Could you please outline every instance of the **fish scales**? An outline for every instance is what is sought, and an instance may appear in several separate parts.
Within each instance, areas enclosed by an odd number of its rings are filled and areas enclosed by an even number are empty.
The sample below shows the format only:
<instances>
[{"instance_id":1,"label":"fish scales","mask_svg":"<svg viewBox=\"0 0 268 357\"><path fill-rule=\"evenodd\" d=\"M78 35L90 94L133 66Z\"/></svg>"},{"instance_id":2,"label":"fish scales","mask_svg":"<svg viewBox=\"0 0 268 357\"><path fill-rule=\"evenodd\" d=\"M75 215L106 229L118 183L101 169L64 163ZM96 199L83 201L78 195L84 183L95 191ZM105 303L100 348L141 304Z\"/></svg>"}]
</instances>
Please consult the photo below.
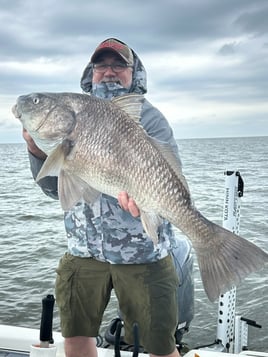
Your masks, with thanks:
<instances>
[{"instance_id":1,"label":"fish scales","mask_svg":"<svg viewBox=\"0 0 268 357\"><path fill-rule=\"evenodd\" d=\"M29 132L41 149L47 153L48 157L39 174L37 180L48 175L59 176L59 195L63 209L67 210L83 197L89 203L94 202L100 192L116 197L122 191L126 191L136 202L139 208L144 229L157 244L157 229L163 218L168 220L189 237L196 252L200 271L205 290L210 300L214 301L218 296L237 284L250 273L261 269L268 261L268 254L252 243L211 222L200 213L193 204L188 186L174 155L165 145L157 142L148 136L139 123L143 97L135 94L116 98L110 102L86 95L73 93L35 93L19 97L13 109L14 115L21 120L22 124Z\"/></svg>"}]
</instances>

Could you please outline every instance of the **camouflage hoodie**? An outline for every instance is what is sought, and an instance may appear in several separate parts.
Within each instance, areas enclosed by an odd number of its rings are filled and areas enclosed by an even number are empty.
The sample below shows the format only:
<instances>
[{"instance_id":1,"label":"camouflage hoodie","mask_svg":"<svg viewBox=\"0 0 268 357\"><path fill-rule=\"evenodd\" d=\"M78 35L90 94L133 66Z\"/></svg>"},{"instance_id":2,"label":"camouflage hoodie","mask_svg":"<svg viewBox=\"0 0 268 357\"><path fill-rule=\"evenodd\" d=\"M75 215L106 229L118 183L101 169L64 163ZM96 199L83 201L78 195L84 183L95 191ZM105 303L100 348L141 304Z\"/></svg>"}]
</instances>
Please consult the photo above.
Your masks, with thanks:
<instances>
[{"instance_id":1,"label":"camouflage hoodie","mask_svg":"<svg viewBox=\"0 0 268 357\"><path fill-rule=\"evenodd\" d=\"M68 241L68 250L70 254L82 257L92 257L98 260L109 262L113 264L137 264L153 262L163 258L168 255L170 250L177 245L172 228L169 222L164 222L159 228L159 242L155 247L152 241L145 233L141 223L140 218L135 218L129 213L121 209L118 203L117 199L103 194L94 204L89 205L82 201L78 202L72 209L64 214L64 220ZM154 108L146 99L142 108L141 119L141 124L149 135L159 140L170 144L177 156L180 164L178 149L171 129L167 121L160 111ZM94 88L92 85L92 65L90 62L84 70L81 81L81 87L84 92L104 98L110 99L111 97L124 94L126 90L116 86L112 87L99 86ZM146 83L146 72L139 58L133 50L134 59L133 80L131 88L126 91L143 94L147 92ZM41 180L39 183L43 191L51 197L57 198L57 179L52 177L48 177ZM31 166L34 178L36 177L43 163L43 162L30 154L30 158Z\"/></svg>"}]
</instances>

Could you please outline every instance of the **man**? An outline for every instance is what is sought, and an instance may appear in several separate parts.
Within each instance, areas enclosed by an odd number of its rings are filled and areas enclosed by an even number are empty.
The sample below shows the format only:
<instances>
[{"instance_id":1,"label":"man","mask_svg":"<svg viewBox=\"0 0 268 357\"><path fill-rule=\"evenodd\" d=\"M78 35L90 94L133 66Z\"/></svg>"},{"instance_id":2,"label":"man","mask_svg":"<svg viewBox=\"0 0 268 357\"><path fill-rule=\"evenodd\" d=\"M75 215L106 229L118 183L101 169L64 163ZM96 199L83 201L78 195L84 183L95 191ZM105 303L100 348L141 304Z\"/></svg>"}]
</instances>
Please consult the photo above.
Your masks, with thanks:
<instances>
[{"instance_id":1,"label":"man","mask_svg":"<svg viewBox=\"0 0 268 357\"><path fill-rule=\"evenodd\" d=\"M98 333L104 311L108 303L112 288L115 291L124 322L125 342L132 343L132 325L138 323L140 343L151 356L160 356L179 357L174 336L178 321L177 292L178 280L170 254L171 249L175 246L174 235L170 224L164 221L158 229L159 243L155 246L143 230L139 215L139 210L134 201L126 192L121 192L117 200L104 194L93 204L89 205L82 201L78 202L71 210L65 213L64 219L68 242L68 252L62 258L57 269L56 298L60 313L62 334L65 338L65 352L67 357L97 356L95 337ZM82 75L81 84L83 91L104 99L108 99L128 93L146 93L146 72L137 54L121 41L111 38L102 42L96 49ZM141 124L149 135L163 142L168 143L180 161L177 146L170 127L164 116L145 99L141 115ZM25 130L23 136L27 142L32 172L35 179L47 155L38 149ZM57 177L46 177L39 182L42 189L49 196L57 199Z\"/></svg>"}]
</instances>

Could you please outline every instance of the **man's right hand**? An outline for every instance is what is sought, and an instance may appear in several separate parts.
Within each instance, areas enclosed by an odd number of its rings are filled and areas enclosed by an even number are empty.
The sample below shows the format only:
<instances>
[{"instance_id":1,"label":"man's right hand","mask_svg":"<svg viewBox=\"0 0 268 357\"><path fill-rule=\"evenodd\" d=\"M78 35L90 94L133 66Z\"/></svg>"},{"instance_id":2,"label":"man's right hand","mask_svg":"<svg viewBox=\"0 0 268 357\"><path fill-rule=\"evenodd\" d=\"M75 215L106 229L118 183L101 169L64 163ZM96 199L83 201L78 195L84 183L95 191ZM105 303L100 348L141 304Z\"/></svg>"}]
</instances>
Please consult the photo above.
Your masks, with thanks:
<instances>
[{"instance_id":1,"label":"man's right hand","mask_svg":"<svg viewBox=\"0 0 268 357\"><path fill-rule=\"evenodd\" d=\"M22 132L23 137L27 144L28 151L32 154L38 158L42 159L46 159L47 157L47 156L43 151L39 149L32 138L29 134L26 129L23 128L23 134Z\"/></svg>"}]
</instances>

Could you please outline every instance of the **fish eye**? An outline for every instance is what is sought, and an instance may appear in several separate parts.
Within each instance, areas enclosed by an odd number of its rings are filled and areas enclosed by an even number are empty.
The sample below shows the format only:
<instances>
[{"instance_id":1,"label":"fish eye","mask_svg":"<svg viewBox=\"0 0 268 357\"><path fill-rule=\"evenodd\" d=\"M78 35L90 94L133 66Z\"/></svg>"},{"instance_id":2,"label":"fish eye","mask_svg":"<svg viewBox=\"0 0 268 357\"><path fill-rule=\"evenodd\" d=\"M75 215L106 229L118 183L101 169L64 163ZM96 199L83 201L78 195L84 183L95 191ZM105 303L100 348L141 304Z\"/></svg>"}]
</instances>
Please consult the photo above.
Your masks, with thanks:
<instances>
[{"instance_id":1,"label":"fish eye","mask_svg":"<svg viewBox=\"0 0 268 357\"><path fill-rule=\"evenodd\" d=\"M34 97L33 99L33 103L36 104L40 103L39 102L39 98L38 97Z\"/></svg>"}]
</instances>

